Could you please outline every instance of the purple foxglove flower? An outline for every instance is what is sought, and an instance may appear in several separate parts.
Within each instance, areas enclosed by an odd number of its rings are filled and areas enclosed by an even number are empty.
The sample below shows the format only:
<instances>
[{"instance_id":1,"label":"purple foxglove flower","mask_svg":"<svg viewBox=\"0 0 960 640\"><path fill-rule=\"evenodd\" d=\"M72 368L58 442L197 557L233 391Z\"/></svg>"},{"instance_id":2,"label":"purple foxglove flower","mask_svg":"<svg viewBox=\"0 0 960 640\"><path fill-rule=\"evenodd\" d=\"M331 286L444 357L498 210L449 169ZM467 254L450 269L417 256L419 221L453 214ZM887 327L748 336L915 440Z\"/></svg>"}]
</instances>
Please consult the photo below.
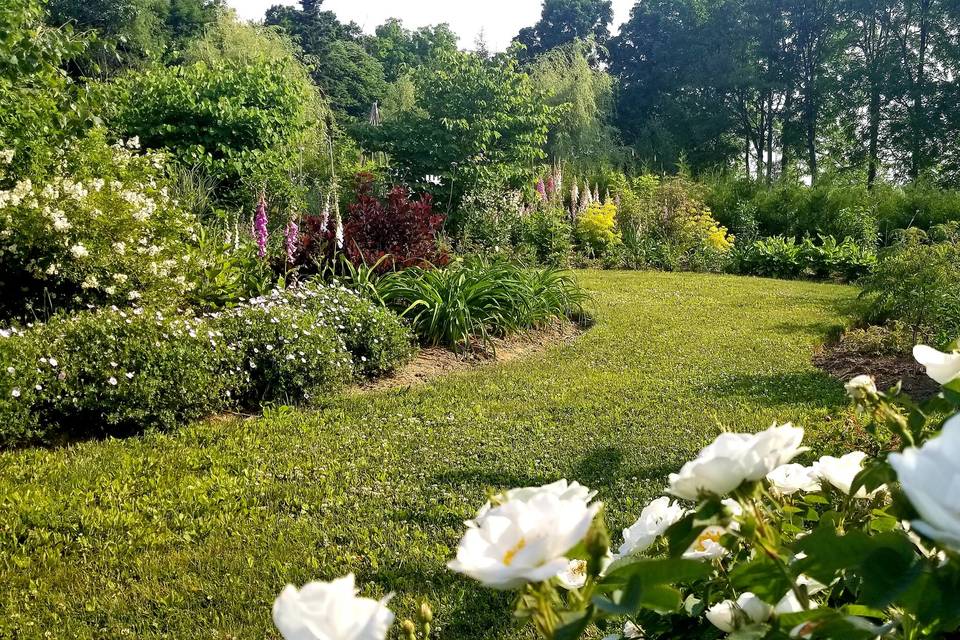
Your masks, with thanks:
<instances>
[{"instance_id":1,"label":"purple foxglove flower","mask_svg":"<svg viewBox=\"0 0 960 640\"><path fill-rule=\"evenodd\" d=\"M540 196L542 200L547 201L547 194L544 182L542 178L537 181L536 187L536 191Z\"/></svg>"},{"instance_id":2,"label":"purple foxglove flower","mask_svg":"<svg viewBox=\"0 0 960 640\"><path fill-rule=\"evenodd\" d=\"M254 219L254 235L258 249L258 257L262 259L266 257L267 253L268 229L268 221L265 196L261 194L257 207Z\"/></svg>"},{"instance_id":3,"label":"purple foxglove flower","mask_svg":"<svg viewBox=\"0 0 960 640\"><path fill-rule=\"evenodd\" d=\"M549 175L545 184L546 195L552 197L556 191L556 183L554 177L551 175L550 177Z\"/></svg>"},{"instance_id":4,"label":"purple foxglove flower","mask_svg":"<svg viewBox=\"0 0 960 640\"><path fill-rule=\"evenodd\" d=\"M588 208L592 201L592 195L588 184L585 183L585 187L581 194L581 197L579 211L583 211Z\"/></svg>"},{"instance_id":5,"label":"purple foxglove flower","mask_svg":"<svg viewBox=\"0 0 960 640\"><path fill-rule=\"evenodd\" d=\"M289 263L293 263L295 259L299 243L299 227L293 218L287 223L284 236L287 261Z\"/></svg>"},{"instance_id":6,"label":"purple foxglove flower","mask_svg":"<svg viewBox=\"0 0 960 640\"><path fill-rule=\"evenodd\" d=\"M320 229L321 233L326 232L328 227L330 216L330 196L328 193L326 200L324 208L322 212L321 223L321 227Z\"/></svg>"}]
</instances>

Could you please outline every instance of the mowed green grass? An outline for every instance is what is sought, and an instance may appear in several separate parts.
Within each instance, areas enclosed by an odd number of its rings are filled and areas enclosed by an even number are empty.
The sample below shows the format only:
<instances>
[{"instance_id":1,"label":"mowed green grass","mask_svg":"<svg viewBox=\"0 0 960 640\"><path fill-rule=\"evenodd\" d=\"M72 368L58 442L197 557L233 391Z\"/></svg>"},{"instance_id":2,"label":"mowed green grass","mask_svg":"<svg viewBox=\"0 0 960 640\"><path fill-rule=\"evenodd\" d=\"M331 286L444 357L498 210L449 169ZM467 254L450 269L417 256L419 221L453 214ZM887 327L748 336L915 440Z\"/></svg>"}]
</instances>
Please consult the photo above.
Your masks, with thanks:
<instances>
[{"instance_id":1,"label":"mowed green grass","mask_svg":"<svg viewBox=\"0 0 960 640\"><path fill-rule=\"evenodd\" d=\"M599 490L612 531L617 532L665 487L665 478L721 430L757 430L788 419L818 434L841 428L848 411L841 385L811 366L811 352L844 319L855 290L840 286L694 274L586 272L579 276L593 294L597 324L574 342L524 359L452 375L417 388L337 396L312 411L274 409L260 419L211 421L170 433L78 444L62 450L25 450L0 455L0 637L109 638L274 638L269 606L283 585L356 573L364 594L377 597L396 591L392 606L401 619L424 597L434 603L438 639L525 638L530 634L510 621L510 595L489 592L445 570L468 517L483 503L487 490L573 478Z\"/></svg>"}]
</instances>

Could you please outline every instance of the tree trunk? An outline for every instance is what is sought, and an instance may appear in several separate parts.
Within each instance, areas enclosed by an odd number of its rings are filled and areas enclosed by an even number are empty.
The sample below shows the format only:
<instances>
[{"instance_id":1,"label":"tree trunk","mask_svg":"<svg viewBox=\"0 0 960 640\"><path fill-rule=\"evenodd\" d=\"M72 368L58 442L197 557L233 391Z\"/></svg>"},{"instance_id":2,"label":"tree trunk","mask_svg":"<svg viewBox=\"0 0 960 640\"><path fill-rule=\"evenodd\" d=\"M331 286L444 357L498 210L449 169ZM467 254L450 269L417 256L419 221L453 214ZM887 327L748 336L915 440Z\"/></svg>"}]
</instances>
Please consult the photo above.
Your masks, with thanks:
<instances>
[{"instance_id":1,"label":"tree trunk","mask_svg":"<svg viewBox=\"0 0 960 640\"><path fill-rule=\"evenodd\" d=\"M868 167L867 186L869 190L872 190L877 178L878 168L878 150L880 119L880 89L875 78L871 80L871 91L868 109L868 139Z\"/></svg>"}]
</instances>

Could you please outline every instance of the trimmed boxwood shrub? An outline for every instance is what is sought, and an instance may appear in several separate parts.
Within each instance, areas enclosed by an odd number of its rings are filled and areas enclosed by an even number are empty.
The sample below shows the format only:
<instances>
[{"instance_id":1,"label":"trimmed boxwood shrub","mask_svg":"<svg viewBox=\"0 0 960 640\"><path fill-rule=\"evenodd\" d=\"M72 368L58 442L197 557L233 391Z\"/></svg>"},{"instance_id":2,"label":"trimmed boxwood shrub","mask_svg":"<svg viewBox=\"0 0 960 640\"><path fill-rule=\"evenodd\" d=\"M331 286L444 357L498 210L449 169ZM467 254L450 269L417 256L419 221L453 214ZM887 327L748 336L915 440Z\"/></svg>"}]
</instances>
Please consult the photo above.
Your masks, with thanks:
<instances>
[{"instance_id":1,"label":"trimmed boxwood shrub","mask_svg":"<svg viewBox=\"0 0 960 640\"><path fill-rule=\"evenodd\" d=\"M107 309L57 316L45 324L2 330L0 342L0 447L100 434L119 434L155 428L168 429L184 422L230 408L253 408L264 402L300 403L337 389L353 379L386 373L413 355L413 337L397 316L341 287L310 285L297 290L277 291L224 312L195 316L150 309Z\"/></svg>"}]
</instances>

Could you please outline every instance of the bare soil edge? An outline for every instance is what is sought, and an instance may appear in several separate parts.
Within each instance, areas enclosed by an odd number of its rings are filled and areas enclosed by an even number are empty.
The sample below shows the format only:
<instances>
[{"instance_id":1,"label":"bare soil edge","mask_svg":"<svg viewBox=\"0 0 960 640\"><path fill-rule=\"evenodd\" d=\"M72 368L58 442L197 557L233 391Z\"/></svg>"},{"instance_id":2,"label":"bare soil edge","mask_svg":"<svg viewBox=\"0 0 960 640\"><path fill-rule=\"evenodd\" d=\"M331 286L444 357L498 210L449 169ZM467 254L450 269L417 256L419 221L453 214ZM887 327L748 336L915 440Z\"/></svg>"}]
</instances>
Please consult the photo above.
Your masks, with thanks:
<instances>
[{"instance_id":1,"label":"bare soil edge","mask_svg":"<svg viewBox=\"0 0 960 640\"><path fill-rule=\"evenodd\" d=\"M813 364L844 383L858 375L865 374L873 376L879 389L886 390L902 380L904 391L913 398L919 400L930 398L940 391L939 386L926 375L924 367L916 362L910 354L883 354L859 353L844 348L842 341L821 346L814 354Z\"/></svg>"},{"instance_id":2,"label":"bare soil edge","mask_svg":"<svg viewBox=\"0 0 960 640\"><path fill-rule=\"evenodd\" d=\"M464 353L458 353L442 347L428 347L420 349L414 359L391 374L354 386L353 391L366 392L405 388L421 385L446 375L527 357L544 351L552 346L570 343L585 331L586 327L567 320L504 338L494 338L487 350Z\"/></svg>"}]
</instances>

